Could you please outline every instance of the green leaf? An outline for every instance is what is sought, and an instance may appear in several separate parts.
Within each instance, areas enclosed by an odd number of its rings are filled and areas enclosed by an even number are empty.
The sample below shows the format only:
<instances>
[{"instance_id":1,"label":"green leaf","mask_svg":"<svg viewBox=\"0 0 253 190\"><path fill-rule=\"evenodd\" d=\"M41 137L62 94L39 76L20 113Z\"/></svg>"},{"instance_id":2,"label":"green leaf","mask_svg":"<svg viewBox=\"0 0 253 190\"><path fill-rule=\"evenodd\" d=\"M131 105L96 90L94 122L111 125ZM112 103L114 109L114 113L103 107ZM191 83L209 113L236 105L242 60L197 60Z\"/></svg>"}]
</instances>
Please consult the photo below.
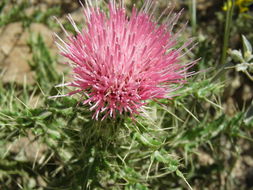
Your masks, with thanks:
<instances>
[{"instance_id":1,"label":"green leaf","mask_svg":"<svg viewBox=\"0 0 253 190\"><path fill-rule=\"evenodd\" d=\"M154 157L157 161L165 164L167 169L171 172L175 172L178 169L179 163L178 161L174 159L170 156L168 154L165 150L161 149L163 150L157 151L154 152Z\"/></svg>"},{"instance_id":2,"label":"green leaf","mask_svg":"<svg viewBox=\"0 0 253 190\"><path fill-rule=\"evenodd\" d=\"M241 72L239 71L243 72L247 71L248 67L248 64L246 63L242 63L238 64L234 67L236 67L236 71Z\"/></svg>"},{"instance_id":3,"label":"green leaf","mask_svg":"<svg viewBox=\"0 0 253 190\"><path fill-rule=\"evenodd\" d=\"M137 133L134 134L134 138L135 138L141 143L146 146L155 148L156 147L162 146L161 145L162 143L149 136L146 134L141 134L137 132Z\"/></svg>"},{"instance_id":4,"label":"green leaf","mask_svg":"<svg viewBox=\"0 0 253 190\"><path fill-rule=\"evenodd\" d=\"M229 53L234 61L241 63L244 62L244 59L241 51L239 50L240 51L236 50L230 50Z\"/></svg>"},{"instance_id":5,"label":"green leaf","mask_svg":"<svg viewBox=\"0 0 253 190\"><path fill-rule=\"evenodd\" d=\"M244 122L247 124L251 124L249 123L253 122L253 100L251 104L251 105L248 109L244 115Z\"/></svg>"},{"instance_id":6,"label":"green leaf","mask_svg":"<svg viewBox=\"0 0 253 190\"><path fill-rule=\"evenodd\" d=\"M243 48L244 56L247 54L252 54L252 47L250 43L244 35L242 35L243 44Z\"/></svg>"}]
</instances>

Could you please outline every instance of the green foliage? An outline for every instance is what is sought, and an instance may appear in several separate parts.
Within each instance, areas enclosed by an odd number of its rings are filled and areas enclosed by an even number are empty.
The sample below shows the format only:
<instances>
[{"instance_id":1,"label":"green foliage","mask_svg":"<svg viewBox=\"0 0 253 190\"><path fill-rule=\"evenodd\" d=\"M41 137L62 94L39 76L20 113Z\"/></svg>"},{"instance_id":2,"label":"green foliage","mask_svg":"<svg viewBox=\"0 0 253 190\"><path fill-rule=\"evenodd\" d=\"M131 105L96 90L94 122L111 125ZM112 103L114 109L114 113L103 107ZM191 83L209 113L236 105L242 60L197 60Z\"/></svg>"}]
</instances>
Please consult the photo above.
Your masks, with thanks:
<instances>
[{"instance_id":1,"label":"green foliage","mask_svg":"<svg viewBox=\"0 0 253 190\"><path fill-rule=\"evenodd\" d=\"M232 50L229 52L231 56L231 57L236 63L237 64L233 67L235 68L237 72L242 72L246 74L249 79L253 81L253 77L251 73L253 73L253 64L252 60L253 58L252 51L252 47L250 43L244 35L242 35L243 47L243 51L239 50Z\"/></svg>"},{"instance_id":2,"label":"green foliage","mask_svg":"<svg viewBox=\"0 0 253 190\"><path fill-rule=\"evenodd\" d=\"M53 83L59 83L61 78L59 74L57 72L55 67L56 65L56 60L51 55L43 40L41 35L36 36L32 35L28 44L30 47L33 54L32 61L28 62L31 68L35 73L36 71L36 80L39 84L43 91L47 91L51 89Z\"/></svg>"},{"instance_id":3,"label":"green foliage","mask_svg":"<svg viewBox=\"0 0 253 190\"><path fill-rule=\"evenodd\" d=\"M0 27L2 27L10 23L17 22L22 22L25 27L27 27L32 23L43 23L51 27L55 26L55 23L52 22L52 19L49 18L52 16L59 15L60 11L60 8L58 7L49 8L46 12L42 11L38 8L34 10L33 11L32 13L28 13L28 9L32 7L28 1L22 1L10 6L10 5L7 0L3 0L0 4Z\"/></svg>"},{"instance_id":4,"label":"green foliage","mask_svg":"<svg viewBox=\"0 0 253 190\"><path fill-rule=\"evenodd\" d=\"M225 134L231 141L240 138L248 138L244 130L248 126L241 122L242 113L231 119L223 115L213 121L204 116L201 123L188 121L185 127L172 125L176 119L162 107L157 109L156 114L148 113L150 121L148 121L142 117L138 118L136 124L131 120L118 120L122 122L108 120L100 122L90 120L91 114L73 98L66 97L55 100L46 100L44 107L32 109L24 107L25 102L12 104L16 108L10 111L8 107L8 101L2 99L1 105L6 105L2 107L0 114L1 128L1 134L9 134L7 140L5 135L2 135L0 142L8 144L23 136L27 136L31 132L38 141L44 144L48 147L46 156L40 163L36 163L33 172L38 173L47 181L48 187L56 187L62 189L107 189L111 187L120 188L117 184L125 184L125 189L149 189L149 187L167 187L166 182L169 179L178 181L176 184L180 182L179 178L188 183L181 169L182 164L179 158L187 155L187 161L190 157L194 157L196 151L201 147L212 147L212 152L216 148L222 148L212 144ZM174 114L181 109L180 103L185 106L184 100L188 99L192 94L195 94L194 100L203 101L204 97L213 95L212 91L221 87L215 84L208 86L206 81L201 81L193 85L185 86L182 90L183 94L175 99ZM5 156L2 161L6 167L3 167L3 176L7 176L11 180L14 175L22 176L22 178L33 179L32 174L26 168L33 167L22 163L15 157ZM3 90L2 96L10 99L14 98L15 91L10 92ZM14 169L18 163L20 168L17 173L6 166L12 163ZM50 174L45 174L49 165L49 159L54 166L51 170ZM188 118L187 114L178 114L178 117ZM24 99L26 93L20 94L19 99ZM163 115L165 120L160 123L159 118ZM182 150L185 155L177 154ZM23 181L22 184L28 184L28 181ZM159 185L156 183L159 178ZM20 91L25 92L24 88ZM118 122L118 126L114 125ZM184 125L181 121L178 122ZM3 177L2 180L7 179Z\"/></svg>"}]
</instances>

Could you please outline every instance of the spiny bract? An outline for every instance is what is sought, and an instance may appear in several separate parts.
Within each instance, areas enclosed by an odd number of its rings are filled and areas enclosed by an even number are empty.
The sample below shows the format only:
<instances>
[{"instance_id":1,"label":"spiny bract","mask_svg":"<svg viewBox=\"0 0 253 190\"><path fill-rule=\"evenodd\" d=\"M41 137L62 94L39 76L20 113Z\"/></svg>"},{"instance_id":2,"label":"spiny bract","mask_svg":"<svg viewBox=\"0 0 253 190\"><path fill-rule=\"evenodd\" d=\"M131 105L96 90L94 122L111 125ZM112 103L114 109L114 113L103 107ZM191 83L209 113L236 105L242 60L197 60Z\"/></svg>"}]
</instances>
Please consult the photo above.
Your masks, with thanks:
<instances>
[{"instance_id":1,"label":"spiny bract","mask_svg":"<svg viewBox=\"0 0 253 190\"><path fill-rule=\"evenodd\" d=\"M114 117L118 114L127 113L134 114L138 114L141 107L148 102L146 100L162 99L171 97L171 92L175 90L175 83L181 84L185 82L185 78L190 74L186 72L195 62L184 64L180 64L180 59L182 56L182 49L189 45L192 41L188 41L180 48L176 49L178 34L180 33L173 34L172 29L177 21L180 14L169 15L165 24L158 25L157 21L153 21L153 16L148 13L153 5L151 1L146 1L144 6L138 11L134 6L131 16L127 17L123 2L121 1L118 7L114 0L110 1L109 5L109 15L107 16L98 6L92 5L91 1L87 0L87 5L84 9L84 13L86 24L80 31L70 15L68 17L76 32L75 36L69 35L63 27L69 41L65 42L57 35L56 35L62 44L57 43L62 55L71 60L74 74L74 81L66 84L77 89L67 95L78 93L85 95L84 104L90 104L90 110L95 110L93 117L98 119L100 114L102 119L106 118L107 116Z\"/></svg>"}]
</instances>

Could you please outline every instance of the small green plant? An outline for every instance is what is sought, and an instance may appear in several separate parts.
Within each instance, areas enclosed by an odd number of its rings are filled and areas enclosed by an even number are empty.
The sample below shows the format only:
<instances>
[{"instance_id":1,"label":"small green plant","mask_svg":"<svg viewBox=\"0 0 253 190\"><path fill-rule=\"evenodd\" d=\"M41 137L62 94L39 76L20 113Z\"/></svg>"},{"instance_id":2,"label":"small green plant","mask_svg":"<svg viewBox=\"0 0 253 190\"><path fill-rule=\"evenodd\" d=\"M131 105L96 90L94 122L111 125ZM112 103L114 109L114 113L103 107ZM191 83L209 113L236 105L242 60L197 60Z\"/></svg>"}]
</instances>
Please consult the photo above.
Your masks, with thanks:
<instances>
[{"instance_id":1,"label":"small green plant","mask_svg":"<svg viewBox=\"0 0 253 190\"><path fill-rule=\"evenodd\" d=\"M249 73L253 73L253 64L252 60L253 58L252 51L252 47L250 43L245 36L242 35L243 46L243 50L230 50L229 52L234 62L235 60L236 64L234 67L231 68L235 68L236 71L245 73L249 79L253 81L253 76Z\"/></svg>"}]
</instances>

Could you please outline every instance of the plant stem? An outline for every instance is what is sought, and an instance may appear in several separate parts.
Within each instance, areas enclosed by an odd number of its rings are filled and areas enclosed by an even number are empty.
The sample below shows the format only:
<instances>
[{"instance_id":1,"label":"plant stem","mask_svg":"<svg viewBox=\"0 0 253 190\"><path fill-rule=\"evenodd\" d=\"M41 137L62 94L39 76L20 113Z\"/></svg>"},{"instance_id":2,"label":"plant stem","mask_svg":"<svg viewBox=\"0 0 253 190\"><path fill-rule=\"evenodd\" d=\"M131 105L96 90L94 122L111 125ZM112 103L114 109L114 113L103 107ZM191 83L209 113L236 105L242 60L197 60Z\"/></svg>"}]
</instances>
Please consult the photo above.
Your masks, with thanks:
<instances>
[{"instance_id":1,"label":"plant stem","mask_svg":"<svg viewBox=\"0 0 253 190\"><path fill-rule=\"evenodd\" d=\"M197 16L196 7L196 0L190 0L190 5L191 19L192 33L194 36L196 33L197 23L197 19L195 18L197 18L196 14Z\"/></svg>"},{"instance_id":2,"label":"plant stem","mask_svg":"<svg viewBox=\"0 0 253 190\"><path fill-rule=\"evenodd\" d=\"M232 21L233 14L234 8L234 0L229 0L227 1L228 5L228 11L227 9L226 13L225 30L224 35L222 51L222 54L220 62L221 65L224 65L226 61L227 55L228 44L230 33ZM232 2L231 7L229 7L229 2Z\"/></svg>"},{"instance_id":3,"label":"plant stem","mask_svg":"<svg viewBox=\"0 0 253 190\"><path fill-rule=\"evenodd\" d=\"M229 39L231 27L233 14L235 2L235 0L227 0L227 4L228 8L226 12L226 15L225 28L223 40L222 53L220 60L220 64L217 67L218 71L219 70L212 79L211 82L213 82L219 78L223 81L225 80L225 78L224 74L226 70L226 66L227 52ZM229 6L229 2L231 2L231 6Z\"/></svg>"},{"instance_id":4,"label":"plant stem","mask_svg":"<svg viewBox=\"0 0 253 190\"><path fill-rule=\"evenodd\" d=\"M191 20L192 34L194 36L196 35L197 21L197 11L196 0L189 0L189 7L191 16Z\"/></svg>"}]
</instances>

